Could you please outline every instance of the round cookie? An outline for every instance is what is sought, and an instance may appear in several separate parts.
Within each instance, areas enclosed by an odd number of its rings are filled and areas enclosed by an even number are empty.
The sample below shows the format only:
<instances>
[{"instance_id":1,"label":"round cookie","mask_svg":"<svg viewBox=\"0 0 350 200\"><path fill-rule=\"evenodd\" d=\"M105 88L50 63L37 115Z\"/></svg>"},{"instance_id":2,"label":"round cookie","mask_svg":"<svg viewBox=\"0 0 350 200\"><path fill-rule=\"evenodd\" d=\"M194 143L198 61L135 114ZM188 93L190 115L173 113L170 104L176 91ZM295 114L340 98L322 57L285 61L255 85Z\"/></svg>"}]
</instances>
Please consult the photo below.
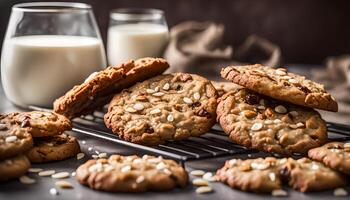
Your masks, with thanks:
<instances>
[{"instance_id":1,"label":"round cookie","mask_svg":"<svg viewBox=\"0 0 350 200\"><path fill-rule=\"evenodd\" d=\"M275 158L271 157L262 158L243 160L238 159L234 159L226 161L224 166L218 170L216 175L220 181L228 184L231 188L235 188L239 189L243 191L247 191L259 193L267 193L272 191L276 189L280 189L282 185L282 182L280 178L280 171L284 160L279 160Z\"/></svg>"},{"instance_id":2,"label":"round cookie","mask_svg":"<svg viewBox=\"0 0 350 200\"><path fill-rule=\"evenodd\" d=\"M323 163L329 167L333 169L349 175L350 175L350 143L336 142L330 142L320 147L309 150L308 155L311 159L316 160Z\"/></svg>"},{"instance_id":3,"label":"round cookie","mask_svg":"<svg viewBox=\"0 0 350 200\"><path fill-rule=\"evenodd\" d=\"M198 136L206 132L215 124L216 110L217 102L216 104L217 93L211 82L204 78L197 75L182 73L174 73L176 74L161 75L137 84L130 88L116 95L110 103L107 113L104 118L106 126L123 139L132 142L151 146L160 144L166 141L186 139L191 136Z\"/></svg>"},{"instance_id":4,"label":"round cookie","mask_svg":"<svg viewBox=\"0 0 350 200\"><path fill-rule=\"evenodd\" d=\"M307 158L302 158L298 160L294 160L289 158L283 170L282 169L283 176L288 177L290 186L299 191L304 192L322 191L323 190L332 189L345 186L347 183L347 177L342 174L327 167L319 162L313 161Z\"/></svg>"},{"instance_id":5,"label":"round cookie","mask_svg":"<svg viewBox=\"0 0 350 200\"><path fill-rule=\"evenodd\" d=\"M146 155L141 158L137 156L126 156L114 155L107 159L90 160L79 167L76 171L76 179L82 184L87 185L92 189L110 192L135 192L158 191L163 191L170 190L178 186L185 187L188 181L188 175L185 169L172 160L164 159L160 157L148 156Z\"/></svg>"},{"instance_id":6,"label":"round cookie","mask_svg":"<svg viewBox=\"0 0 350 200\"><path fill-rule=\"evenodd\" d=\"M55 112L62 114L69 118L77 117L77 116L91 112L98 107L103 106L109 102L115 93L121 91L121 90L134 84L139 81L142 81L162 73L170 66L164 59L158 58L143 58L135 61L131 60L114 67L109 67L99 72L92 73L81 85L76 86L66 93L66 94L55 101L53 106Z\"/></svg>"},{"instance_id":7,"label":"round cookie","mask_svg":"<svg viewBox=\"0 0 350 200\"><path fill-rule=\"evenodd\" d=\"M325 90L323 85L319 84L307 79L303 76L298 75L287 71L286 69L282 68L275 69L267 66L263 66L259 64L254 65L238 66L230 66L222 69L221 76L226 79L240 85L257 92L271 97L277 99L299 105L314 108L332 111L338 111L338 106L334 98Z\"/></svg>"},{"instance_id":8,"label":"round cookie","mask_svg":"<svg viewBox=\"0 0 350 200\"><path fill-rule=\"evenodd\" d=\"M67 130L70 130L72 127L70 120L65 117L65 116L57 114L57 113L50 112L32 111L33 112L16 113L15 118L16 122L21 125L22 128L27 128L30 133L33 137L43 137L57 135Z\"/></svg>"},{"instance_id":9,"label":"round cookie","mask_svg":"<svg viewBox=\"0 0 350 200\"><path fill-rule=\"evenodd\" d=\"M31 166L29 161L26 156L22 155L17 155L17 156L3 160L0 161L0 182L8 180L13 178L17 178L25 174L30 167Z\"/></svg>"},{"instance_id":10,"label":"round cookie","mask_svg":"<svg viewBox=\"0 0 350 200\"><path fill-rule=\"evenodd\" d=\"M14 156L22 153L28 150L33 146L33 142L31 134L29 133L27 128L21 128L21 126L16 123L15 117L18 113L10 113L12 114L0 115L0 160Z\"/></svg>"},{"instance_id":11,"label":"round cookie","mask_svg":"<svg viewBox=\"0 0 350 200\"><path fill-rule=\"evenodd\" d=\"M312 109L294 105L279 101L274 100L268 97L260 95L247 89L242 88L228 93L220 98L217 110L217 119L224 131L235 142L246 147L264 151L288 155L295 153L306 154L309 149L318 147L325 143L327 139L327 133L326 124L317 111Z\"/></svg>"},{"instance_id":12,"label":"round cookie","mask_svg":"<svg viewBox=\"0 0 350 200\"><path fill-rule=\"evenodd\" d=\"M56 135L57 136L46 137L34 138L34 147L26 153L26 154L31 163L39 163L55 161L63 160L74 156L80 152L80 147L75 137L66 134Z\"/></svg>"}]
</instances>

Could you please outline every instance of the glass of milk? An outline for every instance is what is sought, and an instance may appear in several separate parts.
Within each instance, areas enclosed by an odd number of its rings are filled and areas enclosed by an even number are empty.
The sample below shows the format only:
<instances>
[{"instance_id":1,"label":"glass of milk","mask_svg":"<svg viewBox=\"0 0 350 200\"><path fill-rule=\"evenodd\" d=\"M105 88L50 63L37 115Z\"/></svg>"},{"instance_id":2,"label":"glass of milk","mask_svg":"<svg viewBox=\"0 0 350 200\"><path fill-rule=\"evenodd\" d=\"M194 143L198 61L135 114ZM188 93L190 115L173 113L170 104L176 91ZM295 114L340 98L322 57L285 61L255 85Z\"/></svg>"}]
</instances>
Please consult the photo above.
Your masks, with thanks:
<instances>
[{"instance_id":1,"label":"glass of milk","mask_svg":"<svg viewBox=\"0 0 350 200\"><path fill-rule=\"evenodd\" d=\"M14 5L12 11L3 44L1 58L1 73L2 83L6 95L9 100L16 105L27 108L30 106L36 106L50 108L54 100L62 95L75 85L83 82L85 78L95 71L100 70L106 66L106 58L103 45L97 25L90 5L81 3L45 2L38 2L36 3L26 3Z\"/></svg>"},{"instance_id":2,"label":"glass of milk","mask_svg":"<svg viewBox=\"0 0 350 200\"><path fill-rule=\"evenodd\" d=\"M108 31L107 46L107 54L109 65L115 65L130 59L135 59L145 57L161 57L164 49L168 42L169 32L163 11L155 9L124 8L123 8L121 9L116 9L111 11L110 16L110 23Z\"/></svg>"}]
</instances>

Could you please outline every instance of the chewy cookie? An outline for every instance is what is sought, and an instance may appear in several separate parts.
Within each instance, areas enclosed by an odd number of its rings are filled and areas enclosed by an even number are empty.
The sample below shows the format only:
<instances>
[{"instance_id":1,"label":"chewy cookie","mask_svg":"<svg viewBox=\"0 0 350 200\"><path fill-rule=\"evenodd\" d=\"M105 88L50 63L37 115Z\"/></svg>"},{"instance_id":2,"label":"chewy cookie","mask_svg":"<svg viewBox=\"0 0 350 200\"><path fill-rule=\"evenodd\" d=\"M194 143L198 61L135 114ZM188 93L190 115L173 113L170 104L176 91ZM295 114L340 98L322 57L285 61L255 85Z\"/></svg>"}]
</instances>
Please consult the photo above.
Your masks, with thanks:
<instances>
[{"instance_id":1,"label":"chewy cookie","mask_svg":"<svg viewBox=\"0 0 350 200\"><path fill-rule=\"evenodd\" d=\"M50 137L42 137L34 139L34 147L26 153L26 154L31 163L41 163L46 162L63 160L74 156L80 152L80 147L75 137L66 134L63 134Z\"/></svg>"},{"instance_id":2,"label":"chewy cookie","mask_svg":"<svg viewBox=\"0 0 350 200\"><path fill-rule=\"evenodd\" d=\"M209 130L215 123L215 115L217 93L211 82L204 78L197 75L182 73L174 73L176 74L161 75L137 84L130 88L123 91L115 96L109 105L108 112L104 117L105 125L120 137L130 142L148 145L157 145L172 140L179 140L187 138L191 136L198 136Z\"/></svg>"},{"instance_id":3,"label":"chewy cookie","mask_svg":"<svg viewBox=\"0 0 350 200\"><path fill-rule=\"evenodd\" d=\"M308 155L311 159L316 160L323 163L329 167L333 169L349 175L350 175L350 143L336 142L332 142L326 144L321 147L309 150Z\"/></svg>"},{"instance_id":4,"label":"chewy cookie","mask_svg":"<svg viewBox=\"0 0 350 200\"><path fill-rule=\"evenodd\" d=\"M100 190L111 192L135 192L158 191L163 191L172 189L178 186L185 187L188 181L188 175L184 168L177 164L175 161L146 155L141 158L137 156L126 156L114 155L107 159L90 160L79 167L76 171L76 178L81 184L88 185L91 189Z\"/></svg>"},{"instance_id":5,"label":"chewy cookie","mask_svg":"<svg viewBox=\"0 0 350 200\"><path fill-rule=\"evenodd\" d=\"M261 158L244 160L236 159L228 160L222 168L217 171L217 176L221 182L227 183L230 187L239 189L243 191L247 191L259 193L267 193L272 191L276 189L281 189L282 183L280 177L280 171L284 160L279 160L275 158L271 157Z\"/></svg>"},{"instance_id":6,"label":"chewy cookie","mask_svg":"<svg viewBox=\"0 0 350 200\"><path fill-rule=\"evenodd\" d=\"M217 110L217 119L224 131L235 142L246 147L260 150L268 152L272 152L287 155L294 153L306 154L309 149L318 147L325 143L327 139L327 133L326 124L317 111L308 108L297 106L279 101L277 101L244 88L227 93L220 98Z\"/></svg>"},{"instance_id":7,"label":"chewy cookie","mask_svg":"<svg viewBox=\"0 0 350 200\"><path fill-rule=\"evenodd\" d=\"M76 86L54 102L54 111L70 118L72 118L89 112L100 106L102 106L109 102L115 93L121 91L121 90L134 84L139 81L142 81L162 73L169 67L168 63L164 59L158 58L144 58L135 61L131 60L114 67L109 67L104 70L92 74L80 85Z\"/></svg>"},{"instance_id":8,"label":"chewy cookie","mask_svg":"<svg viewBox=\"0 0 350 200\"><path fill-rule=\"evenodd\" d=\"M282 68L275 69L267 66L263 66L259 64L254 65L238 66L230 66L222 69L221 76L226 79L240 85L257 92L271 97L277 99L299 105L320 109L332 111L337 111L338 107L337 103L333 97L325 90L323 85L319 84L307 79L304 77L287 71L286 69Z\"/></svg>"},{"instance_id":9,"label":"chewy cookie","mask_svg":"<svg viewBox=\"0 0 350 200\"><path fill-rule=\"evenodd\" d=\"M26 156L22 155L19 155L12 158L8 158L0 161L0 182L8 180L13 178L17 178L25 174L30 167L31 166L29 161Z\"/></svg>"},{"instance_id":10,"label":"chewy cookie","mask_svg":"<svg viewBox=\"0 0 350 200\"><path fill-rule=\"evenodd\" d=\"M17 114L18 113L12 113L10 114L0 115L0 160L6 158L12 157L16 155L20 154L28 150L32 147L33 143L32 137L27 128L21 128L21 126L17 124L15 118Z\"/></svg>"},{"instance_id":11,"label":"chewy cookie","mask_svg":"<svg viewBox=\"0 0 350 200\"><path fill-rule=\"evenodd\" d=\"M67 130L70 130L72 127L70 120L68 119L64 116L51 112L31 111L33 112L16 113L15 115L15 119L18 124L23 128L27 128L32 137L43 137L57 135Z\"/></svg>"},{"instance_id":12,"label":"chewy cookie","mask_svg":"<svg viewBox=\"0 0 350 200\"><path fill-rule=\"evenodd\" d=\"M342 174L327 167L321 163L313 161L307 158L302 158L298 160L294 160L289 158L287 162L282 171L283 175L284 176L288 177L290 186L297 190L304 192L320 191L330 189L346 186L347 182L347 177Z\"/></svg>"}]
</instances>

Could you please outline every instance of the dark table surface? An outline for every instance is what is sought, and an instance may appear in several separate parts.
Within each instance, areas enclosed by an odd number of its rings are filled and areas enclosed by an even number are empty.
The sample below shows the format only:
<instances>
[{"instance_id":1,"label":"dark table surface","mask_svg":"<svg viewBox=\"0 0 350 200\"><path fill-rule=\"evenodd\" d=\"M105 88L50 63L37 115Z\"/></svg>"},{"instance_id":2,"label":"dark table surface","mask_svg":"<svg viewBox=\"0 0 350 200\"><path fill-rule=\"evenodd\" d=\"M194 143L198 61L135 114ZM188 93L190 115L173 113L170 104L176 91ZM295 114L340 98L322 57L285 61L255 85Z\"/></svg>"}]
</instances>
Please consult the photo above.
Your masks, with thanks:
<instances>
[{"instance_id":1,"label":"dark table surface","mask_svg":"<svg viewBox=\"0 0 350 200\"><path fill-rule=\"evenodd\" d=\"M219 182L211 184L215 192L208 194L195 194L195 188L189 184L186 188L180 189L176 189L170 192L158 193L151 192L139 194L125 194L117 193L117 194L95 191L81 185L72 177L65 179L74 185L74 189L58 189L60 195L52 196L49 192L50 188L53 188L56 180L48 177L40 177L34 173L30 173L29 176L36 179L36 183L29 185L21 184L17 179L4 183L0 183L0 198L5 200L14 199L18 200L22 199L29 200L33 199L37 200L42 199L114 199L165 199L170 200L189 199L238 199L243 200L277 198L270 195L255 194L243 192L238 190L234 190ZM39 167L46 170L53 169L57 172L64 172L62 171L73 172L81 164L92 157L93 151L88 151L89 146L100 152L106 152L110 155L115 153L127 155L135 153L141 155L146 152L137 152L133 149L107 141L84 135L69 133L77 137L81 146L82 150L86 155L83 159L77 160L74 158L63 161L44 164L36 164L31 167ZM202 169L206 171L210 171L215 172L215 170L222 166L225 160L235 157L241 157L245 158L248 155L235 155L237 156L226 157L197 161L186 162L185 166L188 172L194 169ZM350 197L333 197L333 190L321 192L304 194L285 187L289 195L285 199L296 199L300 200L315 199L349 199ZM21 110L12 105L6 98L0 84L0 113L4 113ZM252 154L252 157L262 156L262 153ZM350 192L350 187L345 188ZM87 142L84 145L82 141ZM330 119L334 119L333 115Z\"/></svg>"}]
</instances>

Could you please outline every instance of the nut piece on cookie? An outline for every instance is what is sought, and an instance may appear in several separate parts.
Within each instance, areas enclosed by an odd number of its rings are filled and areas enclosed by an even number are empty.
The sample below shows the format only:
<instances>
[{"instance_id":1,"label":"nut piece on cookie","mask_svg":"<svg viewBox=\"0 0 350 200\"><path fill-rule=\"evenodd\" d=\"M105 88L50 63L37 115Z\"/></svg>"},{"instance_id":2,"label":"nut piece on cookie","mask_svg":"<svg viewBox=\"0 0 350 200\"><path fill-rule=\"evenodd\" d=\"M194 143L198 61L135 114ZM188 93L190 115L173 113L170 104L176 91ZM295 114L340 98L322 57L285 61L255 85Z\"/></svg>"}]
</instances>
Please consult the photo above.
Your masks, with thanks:
<instances>
[{"instance_id":1,"label":"nut piece on cookie","mask_svg":"<svg viewBox=\"0 0 350 200\"><path fill-rule=\"evenodd\" d=\"M217 93L210 81L198 75L183 73L173 73L175 74L160 75L137 84L123 91L115 96L109 105L108 111L104 118L105 125L109 128L122 139L132 142L151 146L161 144L166 141L179 140L185 139L192 136L198 136L205 133L215 124L217 100Z\"/></svg>"},{"instance_id":2,"label":"nut piece on cookie","mask_svg":"<svg viewBox=\"0 0 350 200\"><path fill-rule=\"evenodd\" d=\"M256 92L262 94L269 96L273 98L303 106L337 112L338 106L334 98L325 90L323 85L317 83L307 79L303 76L298 75L287 71L287 69L281 68L274 68L257 64L253 65L239 66L230 66L222 69L221 76L226 79Z\"/></svg>"},{"instance_id":3,"label":"nut piece on cookie","mask_svg":"<svg viewBox=\"0 0 350 200\"><path fill-rule=\"evenodd\" d=\"M188 180L188 175L184 168L183 168L173 160L164 159L161 157L157 157L145 155L143 157L133 156L113 155L107 159L90 160L80 166L76 171L76 178L81 184L86 185L93 189L111 192L135 192L158 191L164 191L173 189L176 187L186 187Z\"/></svg>"},{"instance_id":4,"label":"nut piece on cookie","mask_svg":"<svg viewBox=\"0 0 350 200\"><path fill-rule=\"evenodd\" d=\"M293 153L306 154L309 149L318 147L325 143L327 139L327 133L326 124L317 111L312 109L294 105L273 99L256 93L245 88L241 88L227 93L219 99L217 111L217 119L224 131L235 143L242 145L246 147L268 152L286 155L292 155Z\"/></svg>"},{"instance_id":5,"label":"nut piece on cookie","mask_svg":"<svg viewBox=\"0 0 350 200\"><path fill-rule=\"evenodd\" d=\"M289 183L290 186L299 191L304 192L322 191L323 190L332 189L345 186L347 183L347 177L342 174L327 167L319 162L313 161L307 158L303 158L296 160L289 158L282 171L284 173L283 176L288 177Z\"/></svg>"},{"instance_id":6,"label":"nut piece on cookie","mask_svg":"<svg viewBox=\"0 0 350 200\"><path fill-rule=\"evenodd\" d=\"M282 168L283 162L275 158L271 157L266 158L248 159L249 160L234 159L228 160L222 168L217 171L217 176L221 182L227 183L230 187L239 189L245 191L260 193L269 193L276 189L280 189L282 185L282 182L280 178L280 171Z\"/></svg>"},{"instance_id":7,"label":"nut piece on cookie","mask_svg":"<svg viewBox=\"0 0 350 200\"><path fill-rule=\"evenodd\" d=\"M34 147L26 153L26 155L30 161L30 162L35 163L41 163L55 161L64 160L68 158L73 157L81 152L79 144L76 138L72 136L65 134L61 134L56 136L46 137L34 138Z\"/></svg>"},{"instance_id":8,"label":"nut piece on cookie","mask_svg":"<svg viewBox=\"0 0 350 200\"><path fill-rule=\"evenodd\" d=\"M241 88L243 87L241 86L231 82L223 82L211 81L213 85L217 91L219 96L223 96L224 94L236 89Z\"/></svg>"},{"instance_id":9,"label":"nut piece on cookie","mask_svg":"<svg viewBox=\"0 0 350 200\"><path fill-rule=\"evenodd\" d=\"M70 130L72 127L70 120L64 116L56 113L51 112L33 111L31 112L16 113L15 116L16 123L20 125L22 128L26 128L33 137L44 137L57 135L67 130Z\"/></svg>"},{"instance_id":10,"label":"nut piece on cookie","mask_svg":"<svg viewBox=\"0 0 350 200\"><path fill-rule=\"evenodd\" d=\"M94 110L95 108L103 106L109 102L115 93L136 83L137 82L142 81L162 73L170 66L164 59L158 58L143 58L135 61L132 60L113 67L109 67L101 71L92 74L80 85L76 86L54 102L54 111L64 115L69 118L77 117L79 115L88 113Z\"/></svg>"},{"instance_id":11,"label":"nut piece on cookie","mask_svg":"<svg viewBox=\"0 0 350 200\"><path fill-rule=\"evenodd\" d=\"M350 175L350 142L345 143L343 142L330 142L320 147L309 150L308 155L311 159L321 162L327 166L333 169L346 174Z\"/></svg>"}]
</instances>

